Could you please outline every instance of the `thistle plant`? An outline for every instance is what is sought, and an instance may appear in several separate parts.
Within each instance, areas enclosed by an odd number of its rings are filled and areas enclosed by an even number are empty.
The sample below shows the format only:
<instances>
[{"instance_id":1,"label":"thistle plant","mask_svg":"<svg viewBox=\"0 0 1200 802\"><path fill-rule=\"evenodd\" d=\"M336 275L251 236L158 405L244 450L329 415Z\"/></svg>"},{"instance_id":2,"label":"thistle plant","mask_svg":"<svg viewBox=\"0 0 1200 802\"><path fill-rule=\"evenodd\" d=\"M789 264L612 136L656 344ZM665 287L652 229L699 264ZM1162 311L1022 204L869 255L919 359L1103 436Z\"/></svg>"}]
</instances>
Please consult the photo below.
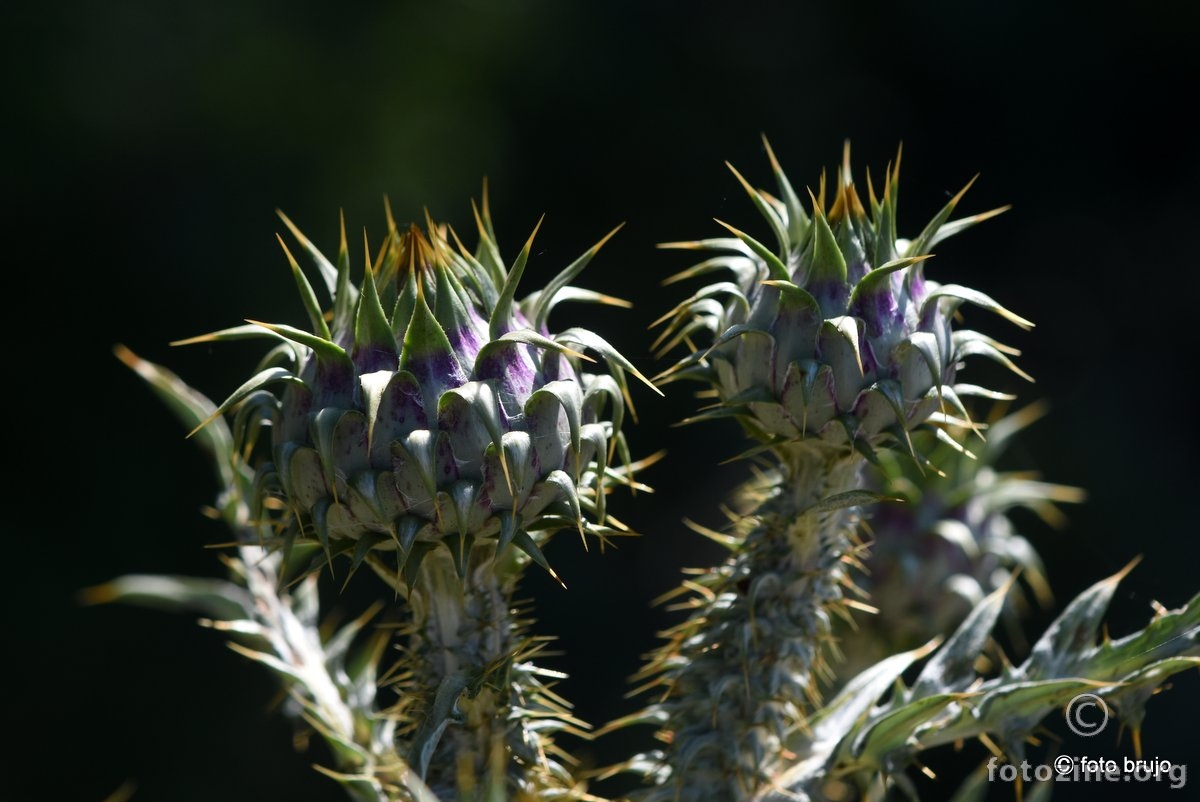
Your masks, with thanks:
<instances>
[{"instance_id":1,"label":"thistle plant","mask_svg":"<svg viewBox=\"0 0 1200 802\"><path fill-rule=\"evenodd\" d=\"M768 225L775 247L722 222L733 236L667 244L707 256L671 281L718 274L733 278L704 286L665 315L658 342L665 353L683 346L687 352L659 381L697 380L713 403L687 422L734 417L755 444L741 456L754 457L766 467L744 495L729 532L706 532L729 549L729 559L682 586L692 609L638 676L658 700L613 725L655 724L665 746L618 767L644 775L649 786L635 796L644 800L818 798L827 779L853 771L856 788L865 793L902 771L917 750L923 730L905 727L872 764L844 766L837 750L856 736L873 700L863 685L903 660L889 657L849 681L852 697L824 706L821 686L833 683L833 621L857 606L854 567L861 561L863 509L898 489L897 460L907 460L917 471L912 495L935 495L941 471L926 440L966 454L962 431L980 432L963 402L964 397L1003 398L1002 394L956 379L966 357L985 356L1029 378L1009 357L1017 353L983 333L956 326L963 303L987 309L1025 329L1033 325L976 289L926 279L924 263L939 242L1005 210L951 219L968 187L958 192L913 239L898 238L899 158L887 169L879 195L868 175L865 204L853 180L848 144L831 193L823 175L807 209L766 144L777 192L757 190L729 166ZM977 722L974 707L962 715L1012 748L1048 710L1045 697L1021 712L991 707L991 717ZM896 692L880 717L911 715L905 703L920 706L935 691L947 699L968 687L952 671L927 670L910 694ZM989 596L931 665L965 658L954 650L970 642L972 660L989 638L996 601ZM1189 632L1167 649L1172 655L1195 646L1195 602L1177 631ZM1047 505L1064 492L1049 485L1027 485L1024 505ZM987 504L981 482L962 503ZM1012 692L1019 673L998 682L1002 693ZM890 674L876 695L896 679L903 667ZM873 486L866 478L868 464L878 471ZM1024 563L1036 569L1036 556L1026 552ZM830 732L813 729L829 716Z\"/></svg>"},{"instance_id":2,"label":"thistle plant","mask_svg":"<svg viewBox=\"0 0 1200 802\"><path fill-rule=\"evenodd\" d=\"M823 177L804 204L767 146L777 191L758 190L733 171L775 238L773 247L727 224L731 236L671 244L705 256L674 281L725 273L664 316L658 347L685 353L652 384L600 334L579 327L551 330L549 314L562 301L625 303L572 285L607 237L537 291L517 299L533 235L508 267L500 255L486 198L474 214L479 245L470 251L448 225L398 226L387 208L385 237L354 271L344 230L333 261L280 216L325 286L326 305L281 237L309 326L249 322L183 343L265 339L271 346L255 374L218 406L161 366L118 352L172 407L213 459L222 491L214 512L234 533L226 580L132 576L92 591L92 597L196 609L242 653L272 670L288 693L287 712L329 744L333 763L321 769L360 801L595 799L569 748L589 728L552 689L557 673L535 663L546 641L532 633L533 608L514 602L516 586L530 562L557 578L542 548L563 529L600 545L628 530L608 512L610 490L641 487L622 426L631 403L629 376L655 387L696 379L712 403L688 421L734 418L752 443L742 454L758 471L732 504L730 527L704 533L727 548L727 558L671 592L689 611L637 677L655 699L604 727L605 738L637 724L653 724L664 746L614 766L642 782L631 798L656 801L880 798L896 785L914 791L905 770L923 749L975 737L1015 757L1039 722L1084 688L1105 698L1136 733L1147 697L1172 674L1197 665L1200 596L1176 612L1160 609L1141 633L1096 643L1100 619L1121 575L1102 581L1070 603L1021 663L980 674L979 655L996 650L991 633L1018 581L1047 600L1046 579L1034 549L1013 530L1007 512L1016 506L1051 514L1079 492L994 468L998 454L1033 416L1029 411L986 424L971 417L967 399L1007 397L957 379L967 357L987 356L1024 377L1011 348L959 324L963 305L981 307L1024 329L1033 325L978 290L925 278L925 261L939 242L1003 210L952 219L965 188L910 240L898 237L899 157L863 200L853 180L848 149L831 187ZM341 584L371 582L379 603L329 634L321 625L322 574Z\"/></svg>"},{"instance_id":3,"label":"thistle plant","mask_svg":"<svg viewBox=\"0 0 1200 802\"><path fill-rule=\"evenodd\" d=\"M515 296L533 241L531 237L509 270L499 258L486 198L476 217L480 246L470 253L447 226L397 228L389 210L384 244L364 266L361 284L353 284L344 229L336 267L284 217L284 222L320 271L332 300L327 316L298 261L284 247L311 329L256 322L183 341L187 343L266 338L273 344L258 371L194 428L199 434L233 412L232 445L219 455L254 478L244 497L249 507L239 542L279 556L277 583L284 587L326 568L351 574L364 565L385 581L389 596L405 601L403 657L387 674L400 691L398 703L384 713L395 733L392 745L435 796L490 799L570 796L573 784L554 747L554 733L579 727L530 660L539 647L510 597L522 569L530 561L553 573L540 547L554 532L566 528L602 542L616 532L605 515L605 495L611 481L632 482L630 461L621 430L628 391L625 374L642 375L599 335L576 327L551 335L546 324L551 309L562 300L614 300L569 286L603 242L589 250L538 292L518 302ZM591 361L580 349L596 352L609 364L606 375L582 372L580 362ZM250 587L261 579L261 563L236 565Z\"/></svg>"},{"instance_id":4,"label":"thistle plant","mask_svg":"<svg viewBox=\"0 0 1200 802\"><path fill-rule=\"evenodd\" d=\"M646 712L666 724L669 746L664 753L644 757L662 783L648 799L696 798L705 791L731 801L756 794L783 769L784 743L818 708L821 677L831 671L827 661L833 616L844 610L861 506L874 495L865 487L862 466L884 449L898 449L917 460L912 431L928 423L968 423L961 396L988 392L955 382L960 361L974 354L992 356L1019 371L996 342L976 331L952 329L952 317L964 300L987 308L1026 328L1031 325L977 290L925 280L923 262L940 240L995 213L950 221L963 192L958 193L911 242L897 238L899 162L888 168L880 196L871 188L865 205L852 182L848 147L830 198L823 180L808 212L768 146L778 196L754 189L735 169L734 174L769 224L775 249L726 224L733 236L669 245L714 254L675 278L686 279L721 271L734 277L702 288L668 314L660 341L668 350L702 335L711 344L688 352L662 379L696 379L710 388L716 402L696 418L734 417L758 444L748 452L765 458L773 475L728 543L732 557L700 580L706 599L647 667L646 674L665 689L665 697Z\"/></svg>"}]
</instances>

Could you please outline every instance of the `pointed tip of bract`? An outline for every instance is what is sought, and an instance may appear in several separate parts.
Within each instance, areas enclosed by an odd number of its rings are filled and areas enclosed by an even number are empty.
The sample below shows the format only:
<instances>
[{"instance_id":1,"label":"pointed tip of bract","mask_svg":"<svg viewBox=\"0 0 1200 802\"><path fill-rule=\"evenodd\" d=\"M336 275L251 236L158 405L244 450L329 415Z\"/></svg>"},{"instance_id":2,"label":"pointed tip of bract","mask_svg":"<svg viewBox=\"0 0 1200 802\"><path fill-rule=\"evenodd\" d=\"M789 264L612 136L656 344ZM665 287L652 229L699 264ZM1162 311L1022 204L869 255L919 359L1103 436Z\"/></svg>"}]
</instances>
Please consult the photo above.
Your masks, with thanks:
<instances>
[{"instance_id":1,"label":"pointed tip of bract","mask_svg":"<svg viewBox=\"0 0 1200 802\"><path fill-rule=\"evenodd\" d=\"M283 250L307 313L314 333L326 339L332 339L332 336L324 318L324 316L312 287L300 266L281 236L276 232L277 240Z\"/></svg>"},{"instance_id":2,"label":"pointed tip of bract","mask_svg":"<svg viewBox=\"0 0 1200 802\"><path fill-rule=\"evenodd\" d=\"M185 439L190 439L192 438L211 424L221 415L221 410L215 411L186 434Z\"/></svg>"},{"instance_id":3,"label":"pointed tip of bract","mask_svg":"<svg viewBox=\"0 0 1200 802\"><path fill-rule=\"evenodd\" d=\"M133 351L123 344L118 343L113 345L112 349L115 357L128 367L137 371L144 361L133 352Z\"/></svg>"},{"instance_id":4,"label":"pointed tip of bract","mask_svg":"<svg viewBox=\"0 0 1200 802\"><path fill-rule=\"evenodd\" d=\"M948 204L951 208L957 207L956 206L979 178L981 174L977 172L952 198Z\"/></svg>"},{"instance_id":5,"label":"pointed tip of bract","mask_svg":"<svg viewBox=\"0 0 1200 802\"><path fill-rule=\"evenodd\" d=\"M199 344L203 342L212 342L212 335L210 332L209 334L199 335L182 339L169 341L169 345L173 347L178 347L182 346Z\"/></svg>"},{"instance_id":6,"label":"pointed tip of bract","mask_svg":"<svg viewBox=\"0 0 1200 802\"><path fill-rule=\"evenodd\" d=\"M535 239L546 217L546 213L542 213L539 217L524 246L524 249L530 250Z\"/></svg>"},{"instance_id":7,"label":"pointed tip of bract","mask_svg":"<svg viewBox=\"0 0 1200 802\"><path fill-rule=\"evenodd\" d=\"M760 137L771 167L773 172L777 173L782 173L782 169L774 151L765 132L760 132Z\"/></svg>"},{"instance_id":8,"label":"pointed tip of bract","mask_svg":"<svg viewBox=\"0 0 1200 802\"><path fill-rule=\"evenodd\" d=\"M825 191L825 174L823 170L819 180L818 192L815 194L811 187L805 187L809 196L814 218L819 217L825 217L824 201Z\"/></svg>"},{"instance_id":9,"label":"pointed tip of bract","mask_svg":"<svg viewBox=\"0 0 1200 802\"><path fill-rule=\"evenodd\" d=\"M610 240L627 225L627 221L622 221L616 225L589 249L592 254L596 253Z\"/></svg>"},{"instance_id":10,"label":"pointed tip of bract","mask_svg":"<svg viewBox=\"0 0 1200 802\"><path fill-rule=\"evenodd\" d=\"M298 241L302 243L306 242L306 238L304 236L286 214L282 210L278 208L275 210L277 215L288 229Z\"/></svg>"},{"instance_id":11,"label":"pointed tip of bract","mask_svg":"<svg viewBox=\"0 0 1200 802\"><path fill-rule=\"evenodd\" d=\"M843 254L827 218L823 213L815 213L814 220L813 249L809 266L809 272L806 278L806 285L813 285L820 282L846 283L848 271L844 253Z\"/></svg>"},{"instance_id":12,"label":"pointed tip of bract","mask_svg":"<svg viewBox=\"0 0 1200 802\"><path fill-rule=\"evenodd\" d=\"M396 355L396 342L391 323L383 309L376 284L376 273L372 266L370 256L370 248L365 227L363 233L364 259L364 271L361 291L358 298L358 308L355 315L354 342L356 349L370 349L378 355L386 354L389 368L394 366L393 361Z\"/></svg>"},{"instance_id":13,"label":"pointed tip of bract","mask_svg":"<svg viewBox=\"0 0 1200 802\"><path fill-rule=\"evenodd\" d=\"M756 191L738 170L734 166L730 161L726 160L724 163L727 168L734 176L748 194L755 195Z\"/></svg>"},{"instance_id":14,"label":"pointed tip of bract","mask_svg":"<svg viewBox=\"0 0 1200 802\"><path fill-rule=\"evenodd\" d=\"M439 253L446 241L446 225L435 222L428 208L424 206L423 211L428 237L435 253Z\"/></svg>"},{"instance_id":15,"label":"pointed tip of bract","mask_svg":"<svg viewBox=\"0 0 1200 802\"><path fill-rule=\"evenodd\" d=\"M489 321L489 334L493 340L512 330L516 292L532 249L533 243L545 218L544 213L538 220L504 280L497 303L493 309Z\"/></svg>"},{"instance_id":16,"label":"pointed tip of bract","mask_svg":"<svg viewBox=\"0 0 1200 802\"><path fill-rule=\"evenodd\" d=\"M834 204L837 208L839 200L848 201L848 199L843 197L853 187L853 183L851 163L851 143L848 137L843 142L843 149L841 165L838 170L838 186Z\"/></svg>"},{"instance_id":17,"label":"pointed tip of bract","mask_svg":"<svg viewBox=\"0 0 1200 802\"><path fill-rule=\"evenodd\" d=\"M850 156L850 140L846 139L844 143L842 163L837 172L837 186L833 204L828 212L827 216L830 221L837 221L843 218L848 218L860 220L866 217L866 210L857 192L853 178Z\"/></svg>"},{"instance_id":18,"label":"pointed tip of bract","mask_svg":"<svg viewBox=\"0 0 1200 802\"><path fill-rule=\"evenodd\" d=\"M656 243L655 248L663 250L705 250L706 248L702 242L696 241L672 241L666 242ZM665 284L678 278L673 277L664 281Z\"/></svg>"},{"instance_id":19,"label":"pointed tip of bract","mask_svg":"<svg viewBox=\"0 0 1200 802\"><path fill-rule=\"evenodd\" d=\"M464 259L471 259L471 254L457 233L453 226L447 226L448 233L459 253Z\"/></svg>"},{"instance_id":20,"label":"pointed tip of bract","mask_svg":"<svg viewBox=\"0 0 1200 802\"><path fill-rule=\"evenodd\" d=\"M484 223L485 217L485 211L481 211L478 203L473 199L470 200L472 212L476 224L477 232L481 239L487 239L487 230ZM485 182L484 198L485 196L484 207L486 211L486 181Z\"/></svg>"},{"instance_id":21,"label":"pointed tip of bract","mask_svg":"<svg viewBox=\"0 0 1200 802\"><path fill-rule=\"evenodd\" d=\"M395 233L397 229L393 212L388 195L384 193L383 200L387 229L389 234ZM344 228L344 217L343 219L343 230Z\"/></svg>"},{"instance_id":22,"label":"pointed tip of bract","mask_svg":"<svg viewBox=\"0 0 1200 802\"><path fill-rule=\"evenodd\" d=\"M366 227L364 225L363 230L364 264L364 274L363 281L365 286L367 281L372 280L373 276L372 264L370 257L370 249L368 235Z\"/></svg>"},{"instance_id":23,"label":"pointed tip of bract","mask_svg":"<svg viewBox=\"0 0 1200 802\"><path fill-rule=\"evenodd\" d=\"M732 233L746 245L766 263L771 279L786 281L792 279L787 266L780 257L760 242L744 232L717 218L713 218L715 222Z\"/></svg>"},{"instance_id":24,"label":"pointed tip of bract","mask_svg":"<svg viewBox=\"0 0 1200 802\"><path fill-rule=\"evenodd\" d=\"M1139 554L1134 557L1121 569L1108 580L1114 584L1118 584L1144 559L1144 555Z\"/></svg>"},{"instance_id":25,"label":"pointed tip of bract","mask_svg":"<svg viewBox=\"0 0 1200 802\"><path fill-rule=\"evenodd\" d=\"M1014 206L1011 204L1006 204L991 210L974 215L971 219L975 222L980 222L999 216L999 215L1011 210Z\"/></svg>"}]
</instances>

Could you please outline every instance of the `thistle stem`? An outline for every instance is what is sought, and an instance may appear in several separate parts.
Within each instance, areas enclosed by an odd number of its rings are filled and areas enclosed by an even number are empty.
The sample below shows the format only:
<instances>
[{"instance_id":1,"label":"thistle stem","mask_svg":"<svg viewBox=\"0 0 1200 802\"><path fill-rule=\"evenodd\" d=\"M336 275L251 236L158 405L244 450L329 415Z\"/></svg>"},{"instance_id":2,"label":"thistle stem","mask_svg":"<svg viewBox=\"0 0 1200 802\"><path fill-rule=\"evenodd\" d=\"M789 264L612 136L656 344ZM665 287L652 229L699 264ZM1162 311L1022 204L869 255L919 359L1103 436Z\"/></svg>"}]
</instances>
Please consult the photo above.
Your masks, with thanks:
<instances>
[{"instance_id":1,"label":"thistle stem","mask_svg":"<svg viewBox=\"0 0 1200 802\"><path fill-rule=\"evenodd\" d=\"M440 798L488 802L519 798L538 798L542 792L563 798L576 798L570 773L550 756L557 752L551 737L558 731L576 731L580 725L542 682L546 673L529 662L537 642L526 634L528 624L513 607L512 595L524 561L516 558L513 551L498 557L495 541L485 540L469 549L463 574L448 550L440 547L427 554L415 579L410 597L414 635L408 652L412 689L424 702L417 728L408 745L410 763L423 772L427 783Z\"/></svg>"},{"instance_id":2,"label":"thistle stem","mask_svg":"<svg viewBox=\"0 0 1200 802\"><path fill-rule=\"evenodd\" d=\"M852 546L859 513L852 507L826 509L815 506L824 499L861 487L861 459L851 452L819 443L798 443L782 454L780 473L747 497L753 509L737 524L745 532L728 560L700 580L711 593L696 601L696 610L647 669L666 689L666 698L652 709L665 719L669 747L659 756L671 779L646 793L649 800L702 798L730 802L747 799L767 784L786 762L784 744L789 733L805 727L807 717L819 702L820 683L827 673L825 650L830 637L830 615L841 602L847 578L844 558Z\"/></svg>"},{"instance_id":3,"label":"thistle stem","mask_svg":"<svg viewBox=\"0 0 1200 802\"><path fill-rule=\"evenodd\" d=\"M416 686L427 701L422 723L412 744L412 760L426 771L426 781L443 798L466 798L477 784L504 783L503 770L498 778L490 771L495 753L504 753L508 704L504 664L515 648L519 632L509 610L510 584L497 575L494 544L483 544L471 549L465 579L461 577L448 550L439 548L427 555L415 580L411 597L415 628L414 675Z\"/></svg>"}]
</instances>

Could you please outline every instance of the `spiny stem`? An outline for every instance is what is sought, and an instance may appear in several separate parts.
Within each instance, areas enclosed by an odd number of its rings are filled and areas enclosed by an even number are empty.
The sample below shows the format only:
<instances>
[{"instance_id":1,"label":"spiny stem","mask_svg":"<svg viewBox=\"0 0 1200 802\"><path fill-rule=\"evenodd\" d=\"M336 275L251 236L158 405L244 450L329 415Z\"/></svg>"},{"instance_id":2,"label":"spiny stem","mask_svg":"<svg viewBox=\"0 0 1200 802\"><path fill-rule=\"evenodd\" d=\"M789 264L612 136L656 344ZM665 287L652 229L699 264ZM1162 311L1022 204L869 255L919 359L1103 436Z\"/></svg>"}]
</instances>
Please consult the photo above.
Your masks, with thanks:
<instances>
[{"instance_id":1,"label":"spiny stem","mask_svg":"<svg viewBox=\"0 0 1200 802\"><path fill-rule=\"evenodd\" d=\"M441 797L452 798L461 795L460 778L483 778L489 775L489 757L504 738L505 704L501 689L484 686L495 680L487 675L515 649L517 624L509 616L508 591L493 570L495 547L489 544L474 548L467 581L461 580L448 550L437 549L426 557L414 584L412 598L416 642L412 649L416 688L426 700L425 722L412 744L418 766L427 770L427 782Z\"/></svg>"},{"instance_id":2,"label":"spiny stem","mask_svg":"<svg viewBox=\"0 0 1200 802\"><path fill-rule=\"evenodd\" d=\"M845 557L852 547L858 516L856 507L820 508L819 501L859 488L861 459L848 450L813 442L789 451L781 476L755 492L754 509L738 524L744 531L730 558L698 581L708 592L694 599L694 611L642 673L664 689L664 698L646 712L666 721L662 736L669 746L650 760L668 780L640 795L650 802L697 798L733 802L748 798L767 784L786 763L784 744L789 734L805 727L806 718L819 704L821 681L828 674L825 659L832 614L841 603L847 579Z\"/></svg>"},{"instance_id":3,"label":"spiny stem","mask_svg":"<svg viewBox=\"0 0 1200 802\"><path fill-rule=\"evenodd\" d=\"M529 624L514 607L512 596L524 560L514 558L513 551L498 556L495 541L487 540L470 547L462 572L447 548L435 549L426 556L414 580L410 599L412 639L400 670L406 677L404 691L417 701L415 731L404 738L409 761L441 799L486 801L515 799L592 799L576 788L569 770L558 762L560 753L552 738L561 731L579 734L586 725L574 719L542 679L555 674L535 667L531 661L541 642L526 635Z\"/></svg>"}]
</instances>

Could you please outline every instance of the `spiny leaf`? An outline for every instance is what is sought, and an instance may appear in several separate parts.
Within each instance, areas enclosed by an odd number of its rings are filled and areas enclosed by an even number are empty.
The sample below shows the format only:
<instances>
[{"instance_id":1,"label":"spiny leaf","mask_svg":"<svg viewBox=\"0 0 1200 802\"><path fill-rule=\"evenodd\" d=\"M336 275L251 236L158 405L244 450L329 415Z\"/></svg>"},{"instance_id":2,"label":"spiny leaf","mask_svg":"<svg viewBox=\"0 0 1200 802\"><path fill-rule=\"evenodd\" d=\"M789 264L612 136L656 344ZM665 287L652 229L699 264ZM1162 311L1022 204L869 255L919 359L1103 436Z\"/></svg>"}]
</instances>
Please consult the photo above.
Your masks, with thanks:
<instances>
[{"instance_id":1,"label":"spiny leaf","mask_svg":"<svg viewBox=\"0 0 1200 802\"><path fill-rule=\"evenodd\" d=\"M559 342L576 342L602 355L611 364L627 370L657 394L662 397L663 393L617 350L603 338L591 331L580 328L571 328L555 336L555 340Z\"/></svg>"},{"instance_id":2,"label":"spiny leaf","mask_svg":"<svg viewBox=\"0 0 1200 802\"><path fill-rule=\"evenodd\" d=\"M538 545L524 529L518 528L513 534L512 543L523 551L531 558L566 590L566 585L556 572L552 569Z\"/></svg>"},{"instance_id":3,"label":"spiny leaf","mask_svg":"<svg viewBox=\"0 0 1200 802\"><path fill-rule=\"evenodd\" d=\"M254 600L245 589L229 581L200 578L134 574L124 576L99 586L87 588L81 594L83 601L88 604L127 603L151 608L201 613L214 619L230 621L253 618Z\"/></svg>"},{"instance_id":4,"label":"spiny leaf","mask_svg":"<svg viewBox=\"0 0 1200 802\"><path fill-rule=\"evenodd\" d=\"M1044 676L1043 672L1060 664L1063 660L1093 647L1104 615L1119 583L1139 562L1140 558L1129 562L1121 571L1094 584L1076 597L1048 628L1032 649L1028 660L1022 670L1030 677Z\"/></svg>"},{"instance_id":5,"label":"spiny leaf","mask_svg":"<svg viewBox=\"0 0 1200 802\"><path fill-rule=\"evenodd\" d=\"M204 427L206 422L210 422L219 416L216 405L206 397L193 389L172 372L156 364L140 358L124 345L116 345L113 353L128 367L136 372L152 389L192 434L203 429L199 442L212 456L214 468L223 487L232 486L234 481L232 462L235 448L232 434L226 425Z\"/></svg>"},{"instance_id":6,"label":"spiny leaf","mask_svg":"<svg viewBox=\"0 0 1200 802\"><path fill-rule=\"evenodd\" d=\"M481 195L482 211L472 199L472 208L479 235L479 243L477 249L477 257L491 275L493 284L498 285L503 284L505 278L503 264L497 244L490 214L488 186L485 177Z\"/></svg>"},{"instance_id":7,"label":"spiny leaf","mask_svg":"<svg viewBox=\"0 0 1200 802\"><path fill-rule=\"evenodd\" d=\"M257 374L242 385L206 418L201 422L188 434L189 439L219 417L227 412L248 395L270 384L282 381L289 381L304 385L300 379L288 370L281 368L271 368Z\"/></svg>"},{"instance_id":8,"label":"spiny leaf","mask_svg":"<svg viewBox=\"0 0 1200 802\"><path fill-rule=\"evenodd\" d=\"M976 661L991 637L992 631L1004 606L1005 600L1015 580L1011 579L974 607L952 636L926 664L910 689L911 696L916 697L945 690L965 690L975 676L974 667Z\"/></svg>"},{"instance_id":9,"label":"spiny leaf","mask_svg":"<svg viewBox=\"0 0 1200 802\"><path fill-rule=\"evenodd\" d=\"M930 238L927 247L932 248L941 242L979 223L997 216L1011 209L1009 204L986 212L948 222L941 226L937 233Z\"/></svg>"},{"instance_id":10,"label":"spiny leaf","mask_svg":"<svg viewBox=\"0 0 1200 802\"><path fill-rule=\"evenodd\" d=\"M531 329L520 329L507 332L495 339L493 343L503 343L516 342L561 353L565 355L581 359L588 362L594 362L595 360L583 353L567 346L561 341L562 335L555 339L547 337Z\"/></svg>"},{"instance_id":11,"label":"spiny leaf","mask_svg":"<svg viewBox=\"0 0 1200 802\"><path fill-rule=\"evenodd\" d=\"M780 257L754 238L747 234L718 219L717 223L731 232L746 245L766 263L770 278L778 280L790 280L791 276L786 265L781 261Z\"/></svg>"},{"instance_id":12,"label":"spiny leaf","mask_svg":"<svg viewBox=\"0 0 1200 802\"><path fill-rule=\"evenodd\" d=\"M489 331L491 339L495 340L508 331L513 324L513 314L515 294L530 253L533 241L537 234L544 219L544 214L538 221L506 277L497 302L492 311L489 321Z\"/></svg>"},{"instance_id":13,"label":"spiny leaf","mask_svg":"<svg viewBox=\"0 0 1200 802\"><path fill-rule=\"evenodd\" d=\"M1027 381L1034 382L1034 378L1018 366L1007 356L989 339L981 337L975 337L965 338L960 336L955 339L954 359L961 359L971 356L984 356L997 362ZM963 335L967 332L956 332L956 335Z\"/></svg>"},{"instance_id":14,"label":"spiny leaf","mask_svg":"<svg viewBox=\"0 0 1200 802\"><path fill-rule=\"evenodd\" d=\"M813 247L804 283L811 285L818 282L825 283L845 284L847 277L847 267L844 255L839 247L835 236L824 214L818 212L814 217L814 226Z\"/></svg>"},{"instance_id":15,"label":"spiny leaf","mask_svg":"<svg viewBox=\"0 0 1200 802\"><path fill-rule=\"evenodd\" d=\"M314 333L326 340L331 340L332 336L326 323L321 309L311 285L283 240L281 236L277 235L277 239L286 256L290 266Z\"/></svg>"},{"instance_id":16,"label":"spiny leaf","mask_svg":"<svg viewBox=\"0 0 1200 802\"><path fill-rule=\"evenodd\" d=\"M788 212L788 231L790 243L794 248L802 246L809 231L810 221L797 194L784 173L764 133L762 140L778 187Z\"/></svg>"},{"instance_id":17,"label":"spiny leaf","mask_svg":"<svg viewBox=\"0 0 1200 802\"><path fill-rule=\"evenodd\" d=\"M281 210L276 209L276 213L295 238L309 255L321 274L331 298L337 298L338 282L338 271L329 261Z\"/></svg>"},{"instance_id":18,"label":"spiny leaf","mask_svg":"<svg viewBox=\"0 0 1200 802\"><path fill-rule=\"evenodd\" d=\"M918 237L911 242L905 256L917 256L928 253L928 249L944 223L946 222L959 202L977 179L977 174L942 208L926 226Z\"/></svg>"},{"instance_id":19,"label":"spiny leaf","mask_svg":"<svg viewBox=\"0 0 1200 802\"><path fill-rule=\"evenodd\" d=\"M726 161L726 167L730 170L746 192L760 213L767 221L775 236L781 253L787 253L790 245L788 232L784 222L779 215L763 197L761 193L753 188L731 163Z\"/></svg>"},{"instance_id":20,"label":"spiny leaf","mask_svg":"<svg viewBox=\"0 0 1200 802\"><path fill-rule=\"evenodd\" d=\"M246 324L205 334L170 342L171 346L178 346L249 339L271 338L286 342L291 342L286 338L275 332L255 324Z\"/></svg>"},{"instance_id":21,"label":"spiny leaf","mask_svg":"<svg viewBox=\"0 0 1200 802\"><path fill-rule=\"evenodd\" d=\"M533 328L540 330L545 329L550 309L563 289L580 274L596 254L625 224L621 223L614 228L549 282L539 293L532 312L531 323Z\"/></svg>"},{"instance_id":22,"label":"spiny leaf","mask_svg":"<svg viewBox=\"0 0 1200 802\"><path fill-rule=\"evenodd\" d=\"M355 324L354 341L357 349L370 349L387 352L394 355L396 342L392 327L382 306L375 282L375 278L369 260L369 248L364 229L364 251L368 260L364 268L362 290L359 296Z\"/></svg>"},{"instance_id":23,"label":"spiny leaf","mask_svg":"<svg viewBox=\"0 0 1200 802\"><path fill-rule=\"evenodd\" d=\"M273 332L291 341L308 347L313 351L318 360L334 363L349 363L349 358L344 349L333 342L311 333L283 324L274 324L248 319L247 322Z\"/></svg>"},{"instance_id":24,"label":"spiny leaf","mask_svg":"<svg viewBox=\"0 0 1200 802\"><path fill-rule=\"evenodd\" d=\"M339 246L337 268L337 280L334 300L333 319L334 329L340 332L348 329L357 298L357 290L350 281L350 262L346 235L344 215L339 212Z\"/></svg>"},{"instance_id":25,"label":"spiny leaf","mask_svg":"<svg viewBox=\"0 0 1200 802\"><path fill-rule=\"evenodd\" d=\"M1034 323L1011 312L983 292L967 287L952 284L937 286L927 297L927 304L930 299L946 297L955 299L959 302L965 301L998 314L1024 329L1030 329L1034 327Z\"/></svg>"}]
</instances>

